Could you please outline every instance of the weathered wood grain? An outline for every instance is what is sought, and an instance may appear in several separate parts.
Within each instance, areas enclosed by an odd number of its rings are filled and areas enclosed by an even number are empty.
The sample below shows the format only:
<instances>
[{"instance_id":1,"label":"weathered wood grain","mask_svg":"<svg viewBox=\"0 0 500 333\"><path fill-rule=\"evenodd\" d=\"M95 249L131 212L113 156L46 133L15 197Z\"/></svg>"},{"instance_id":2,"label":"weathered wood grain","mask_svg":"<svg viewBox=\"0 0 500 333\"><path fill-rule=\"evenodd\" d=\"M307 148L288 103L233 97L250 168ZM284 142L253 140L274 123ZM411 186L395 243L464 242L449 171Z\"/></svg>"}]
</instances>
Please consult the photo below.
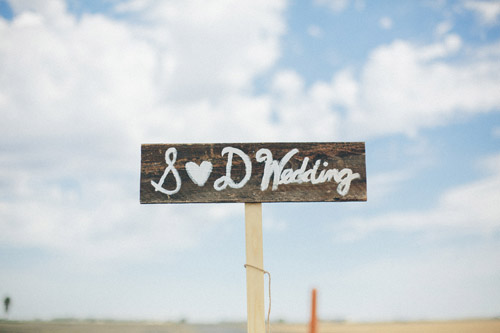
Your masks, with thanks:
<instances>
[{"instance_id":1,"label":"weathered wood grain","mask_svg":"<svg viewBox=\"0 0 500 333\"><path fill-rule=\"evenodd\" d=\"M344 143L244 143L200 144L144 144L141 148L141 164L140 203L177 203L208 202L264 202L367 201L366 182L365 146L364 142L346 142ZM296 148L298 152L281 168L298 172L306 166L302 164L305 158L309 159L305 170L313 169L315 162L319 160L316 175L316 179L323 170L335 169L340 170L349 169L354 173L358 173L359 177L351 181L349 191L343 196L337 190L338 183L334 180L316 184L306 181L279 185L275 190L272 189L274 174L272 175L267 189L262 191L261 187L266 163L257 161L256 154L262 148L268 149L272 154L272 159L279 163L287 153ZM214 187L214 183L226 174L228 154L222 155L224 147L233 147L245 153L251 161L252 170L250 180L241 188L227 188L217 191ZM180 189L177 193L169 195L156 190L151 181L159 183L168 165L165 154L169 148L175 148L177 155L173 166L178 173L180 181ZM193 162L199 165L204 161L209 161L214 166L204 186L200 186L194 183L186 171L186 163ZM238 184L246 175L244 161L234 153L231 170L231 179ZM169 171L161 187L172 192L179 184L172 172Z\"/></svg>"}]
</instances>

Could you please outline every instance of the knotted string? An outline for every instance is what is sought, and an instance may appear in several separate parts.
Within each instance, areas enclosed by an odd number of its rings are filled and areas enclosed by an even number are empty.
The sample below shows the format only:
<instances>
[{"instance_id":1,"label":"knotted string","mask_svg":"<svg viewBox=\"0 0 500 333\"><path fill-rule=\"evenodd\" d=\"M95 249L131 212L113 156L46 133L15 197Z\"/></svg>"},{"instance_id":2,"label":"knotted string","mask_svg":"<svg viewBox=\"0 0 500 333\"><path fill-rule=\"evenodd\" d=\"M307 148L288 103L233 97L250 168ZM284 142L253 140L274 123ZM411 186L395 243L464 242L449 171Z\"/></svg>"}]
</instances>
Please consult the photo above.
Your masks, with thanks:
<instances>
[{"instance_id":1,"label":"knotted string","mask_svg":"<svg viewBox=\"0 0 500 333\"><path fill-rule=\"evenodd\" d=\"M245 268L250 267L260 271L268 275L269 281L268 294L269 298L269 302L267 318L267 330L265 330L269 333L271 333L270 326L270 322L271 302L271 276L269 272L263 269L249 264L245 264L244 266Z\"/></svg>"}]
</instances>

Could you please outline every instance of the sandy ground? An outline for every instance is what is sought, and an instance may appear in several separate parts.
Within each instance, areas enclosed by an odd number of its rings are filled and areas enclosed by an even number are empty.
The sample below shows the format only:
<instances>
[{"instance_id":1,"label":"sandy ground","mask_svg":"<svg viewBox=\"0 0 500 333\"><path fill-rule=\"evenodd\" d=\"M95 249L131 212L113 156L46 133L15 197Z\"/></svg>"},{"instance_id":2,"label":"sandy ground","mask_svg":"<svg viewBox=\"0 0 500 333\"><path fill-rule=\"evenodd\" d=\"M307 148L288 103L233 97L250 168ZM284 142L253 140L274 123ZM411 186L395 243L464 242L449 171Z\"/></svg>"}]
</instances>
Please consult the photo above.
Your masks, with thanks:
<instances>
[{"instance_id":1,"label":"sandy ground","mask_svg":"<svg viewBox=\"0 0 500 333\"><path fill-rule=\"evenodd\" d=\"M230 324L218 324L206 325L163 323L133 322L129 323L123 322L26 322L0 322L0 332L5 333L60 333L64 332L73 333L85 333L89 332L104 333L120 332L125 333L246 333L246 324L242 323ZM434 333L500 333L500 319L498 320L470 320L458 321L424 322L382 323L319 323L319 333L354 333L370 332L396 333L412 333L417 332ZM272 333L308 333L308 325L295 324L272 324L271 329Z\"/></svg>"},{"instance_id":2,"label":"sandy ground","mask_svg":"<svg viewBox=\"0 0 500 333\"><path fill-rule=\"evenodd\" d=\"M318 326L318 333L402 333L474 333L500 333L500 320L466 320L462 321L416 322L380 323L320 323ZM307 325L290 325L283 324L279 325L273 325L272 330L273 333L307 333L308 329Z\"/></svg>"}]
</instances>

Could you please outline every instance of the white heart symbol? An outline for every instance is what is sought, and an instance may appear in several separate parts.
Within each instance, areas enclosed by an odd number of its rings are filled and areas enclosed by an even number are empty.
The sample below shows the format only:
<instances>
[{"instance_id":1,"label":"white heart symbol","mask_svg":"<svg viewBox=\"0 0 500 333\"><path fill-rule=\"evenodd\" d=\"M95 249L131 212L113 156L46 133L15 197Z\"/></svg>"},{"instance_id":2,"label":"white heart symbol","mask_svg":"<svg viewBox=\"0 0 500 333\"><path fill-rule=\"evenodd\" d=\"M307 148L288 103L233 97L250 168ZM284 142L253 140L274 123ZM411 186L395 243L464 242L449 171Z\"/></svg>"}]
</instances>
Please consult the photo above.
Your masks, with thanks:
<instances>
[{"instance_id":1,"label":"white heart symbol","mask_svg":"<svg viewBox=\"0 0 500 333\"><path fill-rule=\"evenodd\" d=\"M193 162L187 162L185 165L186 170L188 175L194 183L201 187L205 184L212 171L212 163L208 161L204 161L199 165Z\"/></svg>"}]
</instances>

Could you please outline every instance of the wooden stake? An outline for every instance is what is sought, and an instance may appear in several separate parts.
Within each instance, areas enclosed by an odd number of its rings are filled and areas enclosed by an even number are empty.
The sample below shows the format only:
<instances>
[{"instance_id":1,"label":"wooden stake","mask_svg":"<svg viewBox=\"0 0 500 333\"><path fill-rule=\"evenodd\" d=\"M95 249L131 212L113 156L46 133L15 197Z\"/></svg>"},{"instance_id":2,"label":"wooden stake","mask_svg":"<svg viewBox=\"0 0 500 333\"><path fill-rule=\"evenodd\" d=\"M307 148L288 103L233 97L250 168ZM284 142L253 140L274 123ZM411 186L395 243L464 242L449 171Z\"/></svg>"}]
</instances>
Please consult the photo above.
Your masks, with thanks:
<instances>
[{"instance_id":1,"label":"wooden stake","mask_svg":"<svg viewBox=\"0 0 500 333\"><path fill-rule=\"evenodd\" d=\"M247 266L246 270L247 288L247 333L265 333L265 317L264 294L264 275L262 271ZM245 203L245 224L246 246L246 264L254 266L263 269L263 243L262 220L262 207L261 203Z\"/></svg>"},{"instance_id":2,"label":"wooden stake","mask_svg":"<svg viewBox=\"0 0 500 333\"><path fill-rule=\"evenodd\" d=\"M317 333L317 313L316 304L317 302L316 289L314 289L312 290L311 309L311 317L309 333Z\"/></svg>"}]
</instances>

